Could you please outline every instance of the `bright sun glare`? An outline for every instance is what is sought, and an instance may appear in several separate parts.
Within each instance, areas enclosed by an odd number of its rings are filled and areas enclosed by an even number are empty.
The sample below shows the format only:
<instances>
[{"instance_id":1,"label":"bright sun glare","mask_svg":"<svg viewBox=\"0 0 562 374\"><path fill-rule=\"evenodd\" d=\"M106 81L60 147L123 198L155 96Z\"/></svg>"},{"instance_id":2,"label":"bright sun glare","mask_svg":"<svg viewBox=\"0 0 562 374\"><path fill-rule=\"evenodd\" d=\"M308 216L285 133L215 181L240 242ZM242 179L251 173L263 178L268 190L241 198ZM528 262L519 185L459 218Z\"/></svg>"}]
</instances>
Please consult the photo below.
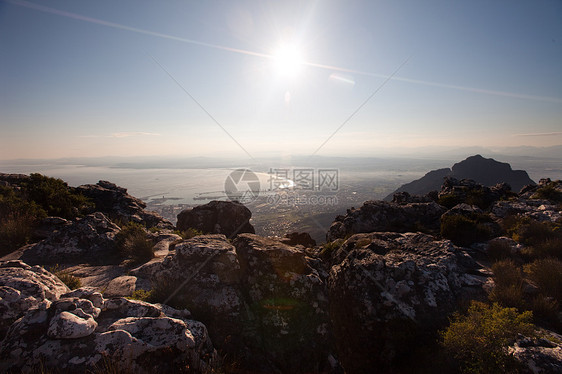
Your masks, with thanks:
<instances>
[{"instance_id":1,"label":"bright sun glare","mask_svg":"<svg viewBox=\"0 0 562 374\"><path fill-rule=\"evenodd\" d=\"M302 53L296 45L290 44L282 44L273 54L273 59L275 70L280 74L287 77L293 77L297 75L302 70L303 66L303 62Z\"/></svg>"}]
</instances>

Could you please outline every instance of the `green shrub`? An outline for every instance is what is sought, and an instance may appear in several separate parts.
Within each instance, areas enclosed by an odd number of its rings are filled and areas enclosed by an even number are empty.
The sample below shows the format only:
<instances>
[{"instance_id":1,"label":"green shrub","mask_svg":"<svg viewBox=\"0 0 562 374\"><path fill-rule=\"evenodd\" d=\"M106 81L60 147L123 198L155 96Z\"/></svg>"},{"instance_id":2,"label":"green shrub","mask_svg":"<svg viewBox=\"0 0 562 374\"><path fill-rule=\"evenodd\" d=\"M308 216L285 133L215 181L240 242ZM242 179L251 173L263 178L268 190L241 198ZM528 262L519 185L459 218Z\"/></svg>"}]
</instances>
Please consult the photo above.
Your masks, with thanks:
<instances>
[{"instance_id":1,"label":"green shrub","mask_svg":"<svg viewBox=\"0 0 562 374\"><path fill-rule=\"evenodd\" d=\"M0 256L7 254L15 250L28 243L31 239L33 230L42 219L46 217L46 213L43 209L33 202L28 201L21 196L21 192L17 192L13 189L9 187L0 186Z\"/></svg>"},{"instance_id":2,"label":"green shrub","mask_svg":"<svg viewBox=\"0 0 562 374\"><path fill-rule=\"evenodd\" d=\"M71 219L76 217L93 207L93 204L84 196L76 192L63 181L61 179L53 178L34 173L30 175L30 179L22 182L22 186L26 195L29 200L34 202L43 208L49 216L56 216Z\"/></svg>"},{"instance_id":3,"label":"green shrub","mask_svg":"<svg viewBox=\"0 0 562 374\"><path fill-rule=\"evenodd\" d=\"M204 235L204 233L200 230L193 228L188 228L187 230L181 231L178 230L174 231L174 233L182 237L182 239L190 239L196 236Z\"/></svg>"},{"instance_id":4,"label":"green shrub","mask_svg":"<svg viewBox=\"0 0 562 374\"><path fill-rule=\"evenodd\" d=\"M542 242L538 242L532 246L525 248L524 254L531 258L543 258L552 257L562 259L562 237L558 237L554 238L549 238Z\"/></svg>"},{"instance_id":5,"label":"green shrub","mask_svg":"<svg viewBox=\"0 0 562 374\"><path fill-rule=\"evenodd\" d=\"M538 188L534 195L531 197L541 199L545 199L555 203L562 203L562 192L556 189L556 182L550 182L543 186Z\"/></svg>"},{"instance_id":6,"label":"green shrub","mask_svg":"<svg viewBox=\"0 0 562 374\"><path fill-rule=\"evenodd\" d=\"M322 248L319 253L319 256L323 258L328 258L332 256L332 254L340 248L344 240L338 239L337 240L323 244Z\"/></svg>"},{"instance_id":7,"label":"green shrub","mask_svg":"<svg viewBox=\"0 0 562 374\"><path fill-rule=\"evenodd\" d=\"M552 258L546 258L544 259L539 259L531 263L524 266L524 271L528 276L539 288L542 294L555 298L558 302L562 302L562 261Z\"/></svg>"},{"instance_id":8,"label":"green shrub","mask_svg":"<svg viewBox=\"0 0 562 374\"><path fill-rule=\"evenodd\" d=\"M459 215L446 215L441 218L441 233L442 237L449 239L459 246L467 246L475 242L486 241L492 237L492 230L485 224L484 219L479 217L474 219Z\"/></svg>"},{"instance_id":9,"label":"green shrub","mask_svg":"<svg viewBox=\"0 0 562 374\"><path fill-rule=\"evenodd\" d=\"M477 206L482 209L486 209L490 206L493 201L485 191L485 190L480 188L478 189L473 189L467 192L467 196L464 202L467 204Z\"/></svg>"},{"instance_id":10,"label":"green shrub","mask_svg":"<svg viewBox=\"0 0 562 374\"><path fill-rule=\"evenodd\" d=\"M77 277L72 275L68 272L64 270L60 269L59 265L58 264L49 269L49 271L59 278L64 284L72 290L79 288L82 286L80 278Z\"/></svg>"},{"instance_id":11,"label":"green shrub","mask_svg":"<svg viewBox=\"0 0 562 374\"><path fill-rule=\"evenodd\" d=\"M534 327L531 323L532 312L518 313L515 308L504 308L497 304L490 306L484 303L472 302L466 315L454 314L450 326L441 333L443 346L452 356L460 362L464 372L487 373L505 373L517 371L517 364L507 351L507 347L514 342L519 334L530 336L534 335Z\"/></svg>"},{"instance_id":12,"label":"green shrub","mask_svg":"<svg viewBox=\"0 0 562 374\"><path fill-rule=\"evenodd\" d=\"M462 201L458 195L452 194L447 194L440 196L437 203L449 209L453 208L453 207L462 202Z\"/></svg>"},{"instance_id":13,"label":"green shrub","mask_svg":"<svg viewBox=\"0 0 562 374\"><path fill-rule=\"evenodd\" d=\"M143 301L150 302L155 302L154 297L154 291L152 290L148 291L141 289L136 289L131 296L130 299Z\"/></svg>"},{"instance_id":14,"label":"green shrub","mask_svg":"<svg viewBox=\"0 0 562 374\"><path fill-rule=\"evenodd\" d=\"M548 222L539 222L526 217L524 218L511 218L507 221L507 232L511 235L514 240L529 246L536 246L551 240L562 239L562 225L558 223ZM504 219L504 225L506 222Z\"/></svg>"},{"instance_id":15,"label":"green shrub","mask_svg":"<svg viewBox=\"0 0 562 374\"><path fill-rule=\"evenodd\" d=\"M491 292L489 296L492 301L497 302L506 307L515 307L520 309L524 309L525 301L523 290L523 279L521 269L510 259L498 261L492 265L492 269L494 276L495 287Z\"/></svg>"},{"instance_id":16,"label":"green shrub","mask_svg":"<svg viewBox=\"0 0 562 374\"><path fill-rule=\"evenodd\" d=\"M515 285L520 286L522 285L523 281L521 270L515 263L513 260L508 259L506 260L502 260L497 262L492 265L492 270L494 274L494 280L496 285L502 287L506 287Z\"/></svg>"},{"instance_id":17,"label":"green shrub","mask_svg":"<svg viewBox=\"0 0 562 374\"><path fill-rule=\"evenodd\" d=\"M154 257L153 248L154 244L153 241L147 238L147 233L144 227L138 223L128 222L115 237L116 247L123 258L131 258L136 262L147 261Z\"/></svg>"},{"instance_id":18,"label":"green shrub","mask_svg":"<svg viewBox=\"0 0 562 374\"><path fill-rule=\"evenodd\" d=\"M151 302L160 303L164 303L177 309L187 309L191 310L192 306L182 295L181 289L182 285L179 283L167 280L161 279L153 283L153 287L151 291ZM184 287L188 287L190 285L184 285Z\"/></svg>"}]
</instances>

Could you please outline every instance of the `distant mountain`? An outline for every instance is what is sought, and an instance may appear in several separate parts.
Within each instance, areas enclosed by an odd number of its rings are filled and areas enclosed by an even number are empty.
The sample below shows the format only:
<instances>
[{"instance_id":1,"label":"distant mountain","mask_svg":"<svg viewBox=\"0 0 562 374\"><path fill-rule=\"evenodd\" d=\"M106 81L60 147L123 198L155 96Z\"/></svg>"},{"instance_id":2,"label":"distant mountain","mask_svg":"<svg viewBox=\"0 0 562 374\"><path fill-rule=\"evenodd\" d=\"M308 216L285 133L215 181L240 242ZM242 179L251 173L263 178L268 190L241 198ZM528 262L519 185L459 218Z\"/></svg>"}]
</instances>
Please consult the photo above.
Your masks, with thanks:
<instances>
[{"instance_id":1,"label":"distant mountain","mask_svg":"<svg viewBox=\"0 0 562 374\"><path fill-rule=\"evenodd\" d=\"M486 186L490 186L503 182L507 183L511 186L512 190L516 192L526 185L532 184L536 184L524 170L512 170L511 166L507 163L500 162L490 158L485 158L480 155L475 155L453 165L451 169L445 168L431 171L419 179L403 185L384 199L388 201L392 200L394 193L401 192L407 192L411 194L425 194L433 190L440 190L444 178L449 176L459 179L471 179Z\"/></svg>"}]
</instances>

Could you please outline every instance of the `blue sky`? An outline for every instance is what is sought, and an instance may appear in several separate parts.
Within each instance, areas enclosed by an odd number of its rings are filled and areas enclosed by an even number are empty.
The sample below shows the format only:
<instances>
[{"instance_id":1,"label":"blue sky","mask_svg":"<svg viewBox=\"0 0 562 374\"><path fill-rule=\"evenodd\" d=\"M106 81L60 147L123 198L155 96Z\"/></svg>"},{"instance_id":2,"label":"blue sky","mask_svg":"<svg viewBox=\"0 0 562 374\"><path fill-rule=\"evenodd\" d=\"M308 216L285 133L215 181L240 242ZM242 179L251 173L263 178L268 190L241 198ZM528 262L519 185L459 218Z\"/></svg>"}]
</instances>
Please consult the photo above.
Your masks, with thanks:
<instances>
[{"instance_id":1,"label":"blue sky","mask_svg":"<svg viewBox=\"0 0 562 374\"><path fill-rule=\"evenodd\" d=\"M562 1L518 1L341 1L329 0L307 1L132 1L41 1L0 0L0 159L147 155L228 156L303 154L363 156L385 154L419 147L460 146L549 146L562 144ZM280 56L282 45L293 53Z\"/></svg>"}]
</instances>

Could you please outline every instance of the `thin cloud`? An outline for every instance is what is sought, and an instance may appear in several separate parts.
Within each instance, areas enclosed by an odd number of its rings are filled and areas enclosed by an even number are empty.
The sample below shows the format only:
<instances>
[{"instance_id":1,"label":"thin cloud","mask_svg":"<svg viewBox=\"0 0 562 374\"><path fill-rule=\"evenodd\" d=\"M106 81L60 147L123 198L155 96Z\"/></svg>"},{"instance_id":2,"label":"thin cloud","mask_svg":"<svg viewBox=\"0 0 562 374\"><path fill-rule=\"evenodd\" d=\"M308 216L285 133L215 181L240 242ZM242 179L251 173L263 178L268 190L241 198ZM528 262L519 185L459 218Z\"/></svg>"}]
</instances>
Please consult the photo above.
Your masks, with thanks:
<instances>
[{"instance_id":1,"label":"thin cloud","mask_svg":"<svg viewBox=\"0 0 562 374\"><path fill-rule=\"evenodd\" d=\"M137 136L159 136L161 135L157 133L145 132L119 132L115 133L112 133L110 137L117 138L121 138Z\"/></svg>"},{"instance_id":2,"label":"thin cloud","mask_svg":"<svg viewBox=\"0 0 562 374\"><path fill-rule=\"evenodd\" d=\"M558 136L562 135L562 132L548 132L546 133L529 133L519 134L515 134L512 136L519 137L534 137L553 136Z\"/></svg>"},{"instance_id":3,"label":"thin cloud","mask_svg":"<svg viewBox=\"0 0 562 374\"><path fill-rule=\"evenodd\" d=\"M161 136L161 134L148 132L117 132L107 135L83 135L79 137L82 138L123 138L139 136Z\"/></svg>"}]
</instances>

